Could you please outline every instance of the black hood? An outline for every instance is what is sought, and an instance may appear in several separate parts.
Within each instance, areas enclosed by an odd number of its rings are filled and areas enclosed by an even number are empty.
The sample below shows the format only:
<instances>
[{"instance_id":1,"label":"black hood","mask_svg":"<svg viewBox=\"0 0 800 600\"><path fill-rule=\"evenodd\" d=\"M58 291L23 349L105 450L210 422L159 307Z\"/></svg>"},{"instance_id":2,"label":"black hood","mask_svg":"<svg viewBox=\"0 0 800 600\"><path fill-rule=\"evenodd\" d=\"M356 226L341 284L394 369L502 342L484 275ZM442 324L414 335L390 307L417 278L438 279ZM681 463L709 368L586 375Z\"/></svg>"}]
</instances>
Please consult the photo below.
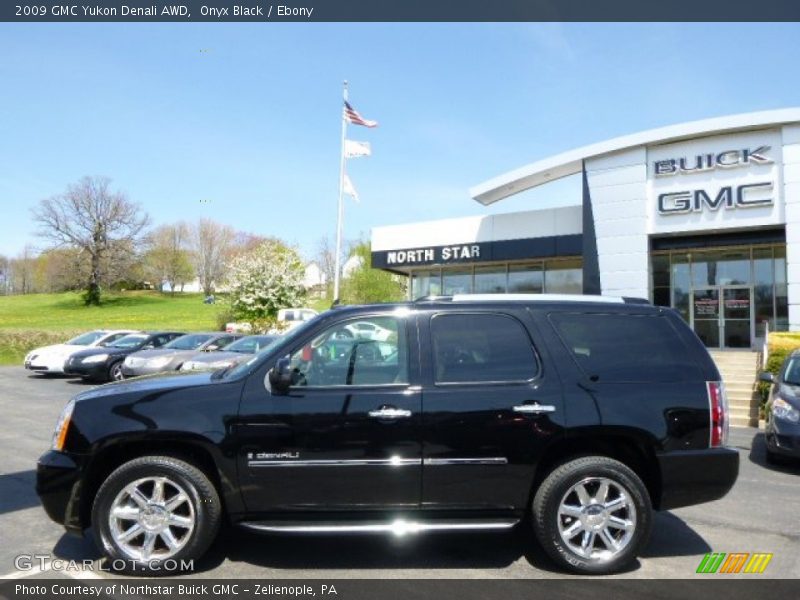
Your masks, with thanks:
<instances>
[{"instance_id":1,"label":"black hood","mask_svg":"<svg viewBox=\"0 0 800 600\"><path fill-rule=\"evenodd\" d=\"M207 384L213 381L212 379L213 371L201 371L176 374L172 372L162 373L110 383L93 388L77 395L74 400L79 401L131 393L137 394L190 387Z\"/></svg>"},{"instance_id":2,"label":"black hood","mask_svg":"<svg viewBox=\"0 0 800 600\"><path fill-rule=\"evenodd\" d=\"M91 348L77 352L71 355L71 358L82 359L91 356L105 354L116 356L125 355L137 351L138 347L128 348L119 348L109 346L103 347Z\"/></svg>"}]
</instances>

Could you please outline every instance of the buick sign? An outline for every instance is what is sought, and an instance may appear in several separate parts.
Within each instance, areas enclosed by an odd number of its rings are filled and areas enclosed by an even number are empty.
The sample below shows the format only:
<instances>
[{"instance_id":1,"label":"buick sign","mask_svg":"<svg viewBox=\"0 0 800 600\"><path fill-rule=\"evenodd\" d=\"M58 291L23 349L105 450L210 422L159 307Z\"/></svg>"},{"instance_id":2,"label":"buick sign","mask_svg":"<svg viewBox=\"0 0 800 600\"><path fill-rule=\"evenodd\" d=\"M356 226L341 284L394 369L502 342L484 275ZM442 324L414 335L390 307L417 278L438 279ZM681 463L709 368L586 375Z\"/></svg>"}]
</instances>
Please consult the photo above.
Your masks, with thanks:
<instances>
[{"instance_id":1,"label":"buick sign","mask_svg":"<svg viewBox=\"0 0 800 600\"><path fill-rule=\"evenodd\" d=\"M686 157L658 160L654 162L654 173L656 177L660 177L708 171L719 169L726 169L747 166L751 164L770 164L775 161L765 154L770 150L770 146L763 145L754 149L728 150L717 153L700 154L690 158Z\"/></svg>"}]
</instances>

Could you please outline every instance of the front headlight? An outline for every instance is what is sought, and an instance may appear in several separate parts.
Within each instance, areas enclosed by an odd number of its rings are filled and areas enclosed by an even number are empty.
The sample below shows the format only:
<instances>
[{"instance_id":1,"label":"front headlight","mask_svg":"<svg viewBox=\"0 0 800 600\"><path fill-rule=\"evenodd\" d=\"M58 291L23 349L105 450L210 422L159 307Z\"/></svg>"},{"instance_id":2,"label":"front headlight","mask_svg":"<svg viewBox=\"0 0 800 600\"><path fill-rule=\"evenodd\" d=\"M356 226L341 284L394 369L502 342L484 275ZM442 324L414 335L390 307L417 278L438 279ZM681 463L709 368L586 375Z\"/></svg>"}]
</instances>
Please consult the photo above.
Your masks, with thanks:
<instances>
[{"instance_id":1,"label":"front headlight","mask_svg":"<svg viewBox=\"0 0 800 600\"><path fill-rule=\"evenodd\" d=\"M59 451L63 450L66 438L75 404L75 399L69 401L62 411L57 422L53 435L52 444L52 450Z\"/></svg>"},{"instance_id":2,"label":"front headlight","mask_svg":"<svg viewBox=\"0 0 800 600\"><path fill-rule=\"evenodd\" d=\"M154 358L145 363L150 367L155 368L159 368L165 366L172 360L172 356L163 356L161 357Z\"/></svg>"},{"instance_id":3,"label":"front headlight","mask_svg":"<svg viewBox=\"0 0 800 600\"><path fill-rule=\"evenodd\" d=\"M776 418L794 423L800 422L800 411L793 406L788 402L780 398L774 400L772 408L773 416Z\"/></svg>"},{"instance_id":4,"label":"front headlight","mask_svg":"<svg viewBox=\"0 0 800 600\"><path fill-rule=\"evenodd\" d=\"M96 363L103 362L108 359L109 355L104 353L105 354L90 355L92 356L87 357L82 360L83 363Z\"/></svg>"}]
</instances>

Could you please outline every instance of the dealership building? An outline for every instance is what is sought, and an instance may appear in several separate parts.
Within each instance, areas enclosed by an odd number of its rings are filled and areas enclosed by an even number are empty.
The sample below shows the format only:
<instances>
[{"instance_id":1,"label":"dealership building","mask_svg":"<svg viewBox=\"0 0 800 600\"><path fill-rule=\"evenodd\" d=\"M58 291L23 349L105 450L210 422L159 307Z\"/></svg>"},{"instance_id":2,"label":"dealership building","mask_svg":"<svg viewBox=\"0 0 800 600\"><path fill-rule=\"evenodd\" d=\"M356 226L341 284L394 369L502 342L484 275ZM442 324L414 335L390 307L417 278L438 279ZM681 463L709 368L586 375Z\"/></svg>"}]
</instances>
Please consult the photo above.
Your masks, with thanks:
<instances>
[{"instance_id":1,"label":"dealership building","mask_svg":"<svg viewBox=\"0 0 800 600\"><path fill-rule=\"evenodd\" d=\"M410 297L464 293L583 293L647 298L655 304L676 308L709 348L750 348L760 343L766 330L800 330L800 108L744 114L696 121L623 136L539 160L499 176L469 190L473 199L486 206L569 175L583 178L580 191L562 207L378 227L372 230L372 266L410 277Z\"/></svg>"}]
</instances>

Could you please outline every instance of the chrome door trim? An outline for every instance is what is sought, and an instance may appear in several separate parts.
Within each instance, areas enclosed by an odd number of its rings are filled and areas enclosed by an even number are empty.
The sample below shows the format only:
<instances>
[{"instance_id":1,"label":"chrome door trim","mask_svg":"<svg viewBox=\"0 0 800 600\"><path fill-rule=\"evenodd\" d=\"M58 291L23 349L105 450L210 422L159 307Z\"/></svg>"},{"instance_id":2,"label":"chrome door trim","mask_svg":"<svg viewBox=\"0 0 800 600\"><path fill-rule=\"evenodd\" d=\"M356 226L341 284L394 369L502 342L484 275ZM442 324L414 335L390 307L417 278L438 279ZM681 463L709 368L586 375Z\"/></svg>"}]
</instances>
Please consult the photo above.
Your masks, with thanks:
<instances>
[{"instance_id":1,"label":"chrome door trim","mask_svg":"<svg viewBox=\"0 0 800 600\"><path fill-rule=\"evenodd\" d=\"M475 458L425 458L423 462L424 465L436 466L451 465L504 465L509 463L506 457L477 457Z\"/></svg>"},{"instance_id":2,"label":"chrome door trim","mask_svg":"<svg viewBox=\"0 0 800 600\"><path fill-rule=\"evenodd\" d=\"M530 404L525 404L513 406L512 410L517 413L530 414L539 414L552 413L556 411L556 407L553 405L543 405L536 402Z\"/></svg>"},{"instance_id":3,"label":"chrome door trim","mask_svg":"<svg viewBox=\"0 0 800 600\"><path fill-rule=\"evenodd\" d=\"M507 520L441 523L398 520L384 523L312 524L292 524L245 522L239 524L243 527L254 530L268 532L297 533L392 533L399 535L432 531L475 530L503 530L513 528L519 521L515 519L507 519Z\"/></svg>"},{"instance_id":4,"label":"chrome door trim","mask_svg":"<svg viewBox=\"0 0 800 600\"><path fill-rule=\"evenodd\" d=\"M325 459L317 460L252 460L248 461L248 466L253 467L328 467L351 466L418 466L422 464L422 459L416 458L408 458L392 457L388 459L333 459L329 460Z\"/></svg>"}]
</instances>

